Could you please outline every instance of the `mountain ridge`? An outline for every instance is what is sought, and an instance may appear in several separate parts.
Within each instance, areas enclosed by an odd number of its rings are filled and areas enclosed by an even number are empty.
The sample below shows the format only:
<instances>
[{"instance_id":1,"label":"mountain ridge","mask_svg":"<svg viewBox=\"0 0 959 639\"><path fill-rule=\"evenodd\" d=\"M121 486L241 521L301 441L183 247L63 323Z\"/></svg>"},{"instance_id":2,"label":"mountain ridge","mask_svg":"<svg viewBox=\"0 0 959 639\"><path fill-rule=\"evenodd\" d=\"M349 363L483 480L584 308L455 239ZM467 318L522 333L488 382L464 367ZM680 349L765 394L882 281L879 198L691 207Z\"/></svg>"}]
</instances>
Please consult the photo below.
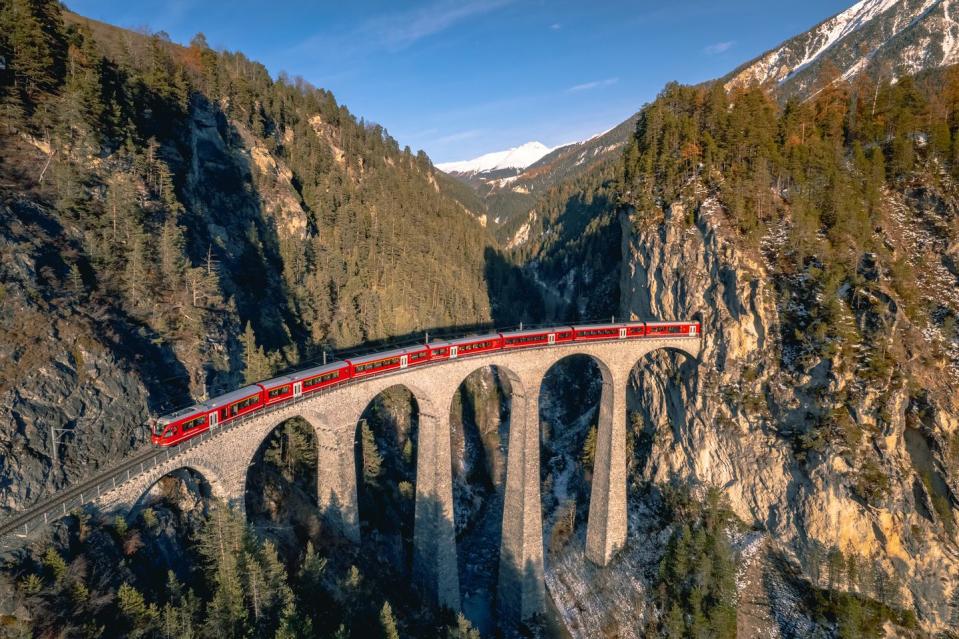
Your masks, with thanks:
<instances>
[{"instance_id":1,"label":"mountain ridge","mask_svg":"<svg viewBox=\"0 0 959 639\"><path fill-rule=\"evenodd\" d=\"M456 161L436 164L436 168L447 173L480 173L508 169L524 169L559 147L550 148L537 141L530 141L519 146L501 151L490 152L469 160Z\"/></svg>"},{"instance_id":2,"label":"mountain ridge","mask_svg":"<svg viewBox=\"0 0 959 639\"><path fill-rule=\"evenodd\" d=\"M875 77L892 77L950 65L959 61L959 4L954 0L862 0L852 6L741 65L721 79L727 89L755 84L768 87L782 97L807 98L816 88L816 80L827 66L833 67L843 79L849 80L864 72Z\"/></svg>"}]
</instances>

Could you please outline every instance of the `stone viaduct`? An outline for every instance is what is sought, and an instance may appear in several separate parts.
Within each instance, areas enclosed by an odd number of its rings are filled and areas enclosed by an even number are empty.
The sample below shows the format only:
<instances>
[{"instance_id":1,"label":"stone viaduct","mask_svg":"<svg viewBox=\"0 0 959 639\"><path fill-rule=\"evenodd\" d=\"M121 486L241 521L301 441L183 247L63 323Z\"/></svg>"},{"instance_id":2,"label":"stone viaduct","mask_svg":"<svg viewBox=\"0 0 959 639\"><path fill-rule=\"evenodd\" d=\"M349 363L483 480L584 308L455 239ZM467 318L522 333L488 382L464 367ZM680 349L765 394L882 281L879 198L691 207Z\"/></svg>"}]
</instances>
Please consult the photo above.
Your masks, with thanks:
<instances>
[{"instance_id":1,"label":"stone viaduct","mask_svg":"<svg viewBox=\"0 0 959 639\"><path fill-rule=\"evenodd\" d=\"M511 400L498 588L499 615L502 620L523 620L545 609L544 548L540 493L540 441L539 396L542 379L553 365L571 355L587 355L597 363L603 381L587 528L586 555L595 564L606 566L627 540L626 390L630 373L639 360L654 350L673 349L697 358L701 345L699 336L552 345L541 348L496 352L419 367L354 383L303 399L299 403L262 414L235 428L225 430L102 494L96 503L103 510L130 510L159 479L179 469L190 469L205 478L214 496L242 509L245 505L247 472L262 444L277 426L294 416L303 418L314 428L318 449L318 503L325 516L355 543L360 537L354 446L358 422L369 403L385 389L401 384L415 396L419 411L413 553L414 580L427 598L458 611L460 599L453 506L450 415L452 398L462 382L474 371L492 365L510 380Z\"/></svg>"}]
</instances>

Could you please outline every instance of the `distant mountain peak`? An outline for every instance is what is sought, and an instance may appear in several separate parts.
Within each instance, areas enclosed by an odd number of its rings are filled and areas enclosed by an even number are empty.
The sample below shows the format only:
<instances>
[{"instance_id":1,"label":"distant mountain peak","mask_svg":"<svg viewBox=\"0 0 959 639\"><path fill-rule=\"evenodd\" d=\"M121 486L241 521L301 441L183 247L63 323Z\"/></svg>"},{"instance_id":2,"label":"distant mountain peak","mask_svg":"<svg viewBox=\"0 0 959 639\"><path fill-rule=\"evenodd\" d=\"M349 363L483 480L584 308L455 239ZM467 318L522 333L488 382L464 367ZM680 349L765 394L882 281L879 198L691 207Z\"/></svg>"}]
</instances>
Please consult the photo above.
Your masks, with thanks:
<instances>
[{"instance_id":1,"label":"distant mountain peak","mask_svg":"<svg viewBox=\"0 0 959 639\"><path fill-rule=\"evenodd\" d=\"M828 63L836 67L843 78L849 79L868 69L880 75L911 73L959 62L959 0L862 0L843 11L742 66L725 78L727 88L753 84L772 85L785 95L808 96L815 85L821 65Z\"/></svg>"},{"instance_id":2,"label":"distant mountain peak","mask_svg":"<svg viewBox=\"0 0 959 639\"><path fill-rule=\"evenodd\" d=\"M554 150L537 141L530 141L520 146L501 151L488 153L470 160L442 163L435 165L439 169L447 173L478 173L510 169L524 169Z\"/></svg>"}]
</instances>

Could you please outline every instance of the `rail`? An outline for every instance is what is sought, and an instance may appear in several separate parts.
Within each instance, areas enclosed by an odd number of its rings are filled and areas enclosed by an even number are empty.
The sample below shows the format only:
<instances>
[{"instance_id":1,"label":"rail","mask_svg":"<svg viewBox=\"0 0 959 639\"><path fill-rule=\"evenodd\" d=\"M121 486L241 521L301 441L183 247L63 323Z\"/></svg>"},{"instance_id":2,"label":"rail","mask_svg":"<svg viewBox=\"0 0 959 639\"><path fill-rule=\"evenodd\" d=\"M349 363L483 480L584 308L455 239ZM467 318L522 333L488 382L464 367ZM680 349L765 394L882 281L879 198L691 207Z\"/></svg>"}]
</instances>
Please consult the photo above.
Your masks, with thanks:
<instances>
[{"instance_id":1,"label":"rail","mask_svg":"<svg viewBox=\"0 0 959 639\"><path fill-rule=\"evenodd\" d=\"M31 534L57 520L97 500L103 495L135 477L151 471L172 459L185 456L189 451L209 440L239 428L250 421L322 396L350 385L365 383L368 378L361 378L294 398L277 404L270 405L232 420L225 424L218 424L200 434L173 447L161 449L151 444L136 449L127 457L89 478L55 492L0 522L0 548L13 546L17 539L29 538ZM376 379L403 375L411 369L400 369L377 375ZM541 350L558 346L573 346L579 343L564 343L531 347L522 351ZM661 338L670 339L683 338L700 340L701 332L693 336L682 334ZM420 365L416 369L442 365L454 360L441 360ZM524 327L529 329L555 327L556 324ZM388 348L376 350L392 350L402 345L392 344ZM588 324L599 324L607 322L591 322ZM581 321L576 325L588 325ZM416 345L423 342L410 342Z\"/></svg>"}]
</instances>

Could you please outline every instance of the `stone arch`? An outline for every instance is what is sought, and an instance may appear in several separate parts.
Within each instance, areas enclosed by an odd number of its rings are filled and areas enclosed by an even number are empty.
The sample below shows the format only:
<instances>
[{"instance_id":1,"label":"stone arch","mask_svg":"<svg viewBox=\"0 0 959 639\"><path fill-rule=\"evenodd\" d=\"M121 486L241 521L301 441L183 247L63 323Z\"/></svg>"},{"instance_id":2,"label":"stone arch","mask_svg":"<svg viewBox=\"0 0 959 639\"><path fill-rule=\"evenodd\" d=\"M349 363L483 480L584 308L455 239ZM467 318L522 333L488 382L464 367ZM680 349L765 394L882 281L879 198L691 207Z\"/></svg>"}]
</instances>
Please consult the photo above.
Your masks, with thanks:
<instances>
[{"instance_id":1,"label":"stone arch","mask_svg":"<svg viewBox=\"0 0 959 639\"><path fill-rule=\"evenodd\" d=\"M319 443L314 425L302 415L295 414L265 425L262 436L250 453L247 462L240 471L243 475L243 505L248 521L276 541L279 548L303 546L308 539L316 539L322 532L318 502Z\"/></svg>"},{"instance_id":2,"label":"stone arch","mask_svg":"<svg viewBox=\"0 0 959 639\"><path fill-rule=\"evenodd\" d=\"M146 499L158 484L166 478L181 473L188 473L199 478L200 497L220 500L226 503L232 503L235 499L228 487L224 472L215 464L207 460L196 457L188 457L175 463L162 465L142 478L142 484L136 488L138 494L131 500L129 509L132 516L145 504Z\"/></svg>"},{"instance_id":3,"label":"stone arch","mask_svg":"<svg viewBox=\"0 0 959 639\"><path fill-rule=\"evenodd\" d=\"M679 445L683 440L682 427L690 419L688 395L694 392L698 374L698 342L695 349L682 344L659 345L631 361L627 383L627 427L632 433L634 444L633 456L628 461L629 466L638 474L650 474L649 461L655 439L662 439L663 433L661 427L664 421L668 422L670 440Z\"/></svg>"},{"instance_id":4,"label":"stone arch","mask_svg":"<svg viewBox=\"0 0 959 639\"><path fill-rule=\"evenodd\" d=\"M385 559L401 574L409 573L412 567L417 475L417 456L420 449L419 433L421 422L436 416L431 398L415 385L396 377L369 384L357 404L357 414L353 433L356 476L358 513L363 544L374 544L376 554Z\"/></svg>"},{"instance_id":5,"label":"stone arch","mask_svg":"<svg viewBox=\"0 0 959 639\"><path fill-rule=\"evenodd\" d=\"M544 524L550 526L546 536L551 551L558 551L568 543L588 506L586 553L596 563L605 564L622 543L608 539L617 534L619 526L615 507L609 507L619 492L618 484L620 473L625 486L625 475L614 467L625 443L625 434L618 436L624 417L617 414L622 401L623 390L617 382L620 376L619 371L594 349L586 348L569 350L550 362L540 383L544 391L550 376L562 365L580 359L589 363L573 375L585 376L573 381L586 382L581 388L588 400L595 401L595 413L583 412L580 416L582 428L566 432L553 430L555 426L543 428L544 443L548 437L558 442L557 453L544 462L543 476L544 490L552 491L543 501L553 500L555 509L548 521L544 518ZM580 457L590 440L594 449L591 482L586 484L588 473ZM574 491L587 492L584 504L582 495L576 495Z\"/></svg>"},{"instance_id":6,"label":"stone arch","mask_svg":"<svg viewBox=\"0 0 959 639\"><path fill-rule=\"evenodd\" d=\"M454 503L456 512L458 574L465 598L462 603L464 613L484 636L494 634L493 616L501 546L510 424L515 412L522 414L525 408L514 396L514 389L523 397L523 385L518 374L507 366L492 362L464 362L449 382L451 390L448 411L450 428Z\"/></svg>"}]
</instances>

